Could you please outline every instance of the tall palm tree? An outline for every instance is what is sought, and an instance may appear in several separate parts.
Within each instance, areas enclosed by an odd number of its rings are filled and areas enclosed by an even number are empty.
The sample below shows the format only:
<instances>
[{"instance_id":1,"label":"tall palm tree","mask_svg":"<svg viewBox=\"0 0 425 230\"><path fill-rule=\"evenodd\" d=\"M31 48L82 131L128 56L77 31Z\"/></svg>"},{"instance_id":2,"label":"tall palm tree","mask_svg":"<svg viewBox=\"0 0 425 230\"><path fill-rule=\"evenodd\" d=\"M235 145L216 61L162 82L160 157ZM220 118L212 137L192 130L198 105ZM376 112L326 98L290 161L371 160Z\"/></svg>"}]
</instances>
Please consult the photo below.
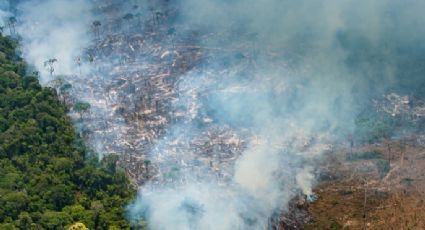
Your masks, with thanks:
<instances>
[{"instance_id":1,"label":"tall palm tree","mask_svg":"<svg viewBox=\"0 0 425 230\"><path fill-rule=\"evenodd\" d=\"M16 29L15 26L17 22L17 21L16 17L15 17L11 16L13 17L9 17L8 21L9 31L10 29L10 34L13 35L16 33Z\"/></svg>"},{"instance_id":2,"label":"tall palm tree","mask_svg":"<svg viewBox=\"0 0 425 230\"><path fill-rule=\"evenodd\" d=\"M56 58L51 58L53 59L50 59L44 62L44 66L46 67L49 72L52 77L55 70L54 67L54 63L58 61L57 60Z\"/></svg>"},{"instance_id":3,"label":"tall palm tree","mask_svg":"<svg viewBox=\"0 0 425 230\"><path fill-rule=\"evenodd\" d=\"M98 20L97 20L92 23L94 32L97 40L101 39L100 38L100 26L102 25L100 21Z\"/></svg>"},{"instance_id":4,"label":"tall palm tree","mask_svg":"<svg viewBox=\"0 0 425 230\"><path fill-rule=\"evenodd\" d=\"M127 20L127 27L128 31L130 31L131 21L134 17L135 16L131 13L127 13L123 18L126 22Z\"/></svg>"}]
</instances>

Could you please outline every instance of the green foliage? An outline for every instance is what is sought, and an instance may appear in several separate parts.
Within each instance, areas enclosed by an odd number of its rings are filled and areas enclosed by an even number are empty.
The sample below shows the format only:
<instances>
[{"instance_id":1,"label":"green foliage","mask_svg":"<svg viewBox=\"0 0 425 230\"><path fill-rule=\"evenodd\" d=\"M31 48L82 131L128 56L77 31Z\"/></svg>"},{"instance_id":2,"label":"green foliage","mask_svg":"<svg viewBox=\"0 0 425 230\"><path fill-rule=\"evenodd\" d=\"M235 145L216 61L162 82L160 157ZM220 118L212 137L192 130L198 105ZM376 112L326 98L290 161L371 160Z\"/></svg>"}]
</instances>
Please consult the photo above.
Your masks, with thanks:
<instances>
[{"instance_id":1,"label":"green foliage","mask_svg":"<svg viewBox=\"0 0 425 230\"><path fill-rule=\"evenodd\" d=\"M332 222L331 226L330 224L330 229L333 230L335 230L342 229L342 226L340 224L336 222Z\"/></svg>"},{"instance_id":2,"label":"green foliage","mask_svg":"<svg viewBox=\"0 0 425 230\"><path fill-rule=\"evenodd\" d=\"M71 90L72 89L72 85L68 83L65 83L59 87L59 90L60 94L64 94Z\"/></svg>"},{"instance_id":3,"label":"green foliage","mask_svg":"<svg viewBox=\"0 0 425 230\"><path fill-rule=\"evenodd\" d=\"M408 116L404 114L403 115L391 116L391 115L381 111L382 112L374 111L376 108L370 107L366 110L357 117L355 121L356 127L354 135L356 142L361 143L368 143L370 144L378 142L384 139L387 139L399 132L403 132L403 130L411 130L420 129L421 126Z\"/></svg>"},{"instance_id":4,"label":"green foliage","mask_svg":"<svg viewBox=\"0 0 425 230\"><path fill-rule=\"evenodd\" d=\"M379 151L375 150L371 151L368 151L360 153L349 153L346 155L346 159L350 161L365 160L377 159L381 157L381 153Z\"/></svg>"},{"instance_id":5,"label":"green foliage","mask_svg":"<svg viewBox=\"0 0 425 230\"><path fill-rule=\"evenodd\" d=\"M124 219L124 207L134 194L124 173L115 168L117 156L106 157L101 163L93 158L74 129L70 120L66 115L67 108L59 101L56 91L51 88L44 88L39 85L37 78L32 76L22 77L25 72L25 66L20 58L15 56L16 42L6 38L0 37L0 229L66 229L76 223L81 223L89 229L130 229L129 223ZM86 103L76 104L76 109L82 112L88 110L90 106ZM62 91L70 90L70 86L66 86Z\"/></svg>"},{"instance_id":6,"label":"green foliage","mask_svg":"<svg viewBox=\"0 0 425 230\"><path fill-rule=\"evenodd\" d=\"M389 115L376 112L371 112L369 111L359 115L356 120L356 131L354 136L358 139L359 142L364 143L374 143L382 139L390 137L393 133L395 125L395 121L393 117L389 116Z\"/></svg>"},{"instance_id":7,"label":"green foliage","mask_svg":"<svg viewBox=\"0 0 425 230\"><path fill-rule=\"evenodd\" d=\"M77 102L74 106L73 108L75 112L76 112L80 114L80 118L82 118L83 113L86 113L90 108L91 107L89 103L81 102Z\"/></svg>"},{"instance_id":8,"label":"green foliage","mask_svg":"<svg viewBox=\"0 0 425 230\"><path fill-rule=\"evenodd\" d=\"M90 230L82 223L77 223L73 225L68 228L67 230Z\"/></svg>"}]
</instances>

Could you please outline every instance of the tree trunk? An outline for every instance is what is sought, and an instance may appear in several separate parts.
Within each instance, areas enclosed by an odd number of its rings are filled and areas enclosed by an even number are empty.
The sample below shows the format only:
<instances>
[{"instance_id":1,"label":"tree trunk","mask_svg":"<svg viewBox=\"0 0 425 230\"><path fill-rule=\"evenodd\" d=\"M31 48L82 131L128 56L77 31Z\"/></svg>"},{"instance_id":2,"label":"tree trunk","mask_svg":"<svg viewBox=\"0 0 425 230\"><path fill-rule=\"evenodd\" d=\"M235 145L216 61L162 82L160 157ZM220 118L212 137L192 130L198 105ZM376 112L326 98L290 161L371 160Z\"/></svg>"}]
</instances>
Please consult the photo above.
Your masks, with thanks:
<instances>
[{"instance_id":1,"label":"tree trunk","mask_svg":"<svg viewBox=\"0 0 425 230\"><path fill-rule=\"evenodd\" d=\"M364 196L363 211L363 228L366 229L367 229L366 218L367 212L366 212L367 196L367 184L365 180L364 182Z\"/></svg>"}]
</instances>

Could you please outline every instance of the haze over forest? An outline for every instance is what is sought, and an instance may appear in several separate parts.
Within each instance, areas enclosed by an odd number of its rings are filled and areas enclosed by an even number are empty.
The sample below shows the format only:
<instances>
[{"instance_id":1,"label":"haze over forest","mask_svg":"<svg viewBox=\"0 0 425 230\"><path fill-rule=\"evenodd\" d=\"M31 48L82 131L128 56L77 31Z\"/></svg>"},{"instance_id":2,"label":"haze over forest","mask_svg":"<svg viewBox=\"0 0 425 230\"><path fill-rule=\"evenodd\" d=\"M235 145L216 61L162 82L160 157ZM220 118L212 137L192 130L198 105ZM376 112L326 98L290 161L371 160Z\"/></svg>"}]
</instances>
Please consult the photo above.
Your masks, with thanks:
<instances>
[{"instance_id":1,"label":"haze over forest","mask_svg":"<svg viewBox=\"0 0 425 230\"><path fill-rule=\"evenodd\" d=\"M270 0L127 0L0 0L0 229L221 229L425 229L424 180L425 55L425 2L420 0L332 0L310 1Z\"/></svg>"}]
</instances>

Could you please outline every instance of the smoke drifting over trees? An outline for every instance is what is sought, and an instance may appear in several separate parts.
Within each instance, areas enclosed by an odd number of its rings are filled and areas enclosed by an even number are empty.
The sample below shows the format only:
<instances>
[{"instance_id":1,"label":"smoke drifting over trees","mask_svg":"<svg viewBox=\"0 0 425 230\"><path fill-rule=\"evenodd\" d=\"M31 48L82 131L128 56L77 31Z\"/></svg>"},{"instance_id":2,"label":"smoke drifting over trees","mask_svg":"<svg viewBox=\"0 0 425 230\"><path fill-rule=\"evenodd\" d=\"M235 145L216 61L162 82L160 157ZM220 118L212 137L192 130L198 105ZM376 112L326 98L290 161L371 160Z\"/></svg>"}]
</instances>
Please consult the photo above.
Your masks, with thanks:
<instances>
[{"instance_id":1,"label":"smoke drifting over trees","mask_svg":"<svg viewBox=\"0 0 425 230\"><path fill-rule=\"evenodd\" d=\"M41 1L24 1L16 6L19 17L19 21L18 32L22 38L23 47L22 51L25 58L30 64L34 65L35 69L41 73L41 77L42 82L47 83L52 77L49 72L49 69L45 68L43 60L57 59L55 74L60 75L70 75L74 74L77 67L76 58L82 54L84 49L89 46L91 39L88 26L93 17L90 11L92 6L90 2L83 0L72 1L60 0L53 0L47 1L43 0Z\"/></svg>"},{"instance_id":2,"label":"smoke drifting over trees","mask_svg":"<svg viewBox=\"0 0 425 230\"><path fill-rule=\"evenodd\" d=\"M137 200L129 206L130 218L146 217L151 229L266 229L272 216L286 210L287 202L297 194L312 196L316 164L333 143L347 143L347 138L356 131L356 119L362 111L369 108L371 101L389 90L420 97L425 83L423 63L425 56L425 29L424 2L417 0L374 1L334 0L312 1L267 0L236 0L232 1L210 0L138 1L41 0L37 1L24 1L16 6L18 19L17 30L22 38L24 58L41 74L43 82L53 80L42 62L56 57L55 75L78 76L79 57L84 57L82 77L75 81L77 95L90 102L102 101L95 94L84 90L85 77L98 82L99 91L106 90L108 83L101 82L114 80L110 73L122 66L121 74L135 81L133 69L143 69L145 65L154 65L179 58L186 48L194 45L202 58L198 60L192 55L187 61L192 67L179 72L175 64L170 64L166 74L180 79L172 85L177 98L168 105L171 111L183 110L187 115L175 123L166 123L164 135L158 135L146 156L157 168L158 176L141 187ZM190 145L192 140L207 133L209 126L200 121L211 118L213 125L230 127L238 135L245 136L246 146L231 164L218 166L227 176L223 176L211 169L212 163L192 163L200 159ZM129 128L112 104L102 108L90 107L96 113L108 114L114 118L112 125ZM132 56L124 56L121 45L139 35L144 36L140 52L130 51ZM111 49L110 54L102 53L98 40L111 39L115 33L124 34L121 42ZM126 136L112 129L110 138L126 139ZM136 109L139 98L127 98ZM153 56L155 49L164 51L159 58ZM125 44L126 51L136 49L130 44ZM178 151L172 151L175 142L183 144L177 145ZM140 89L136 84L131 92ZM114 93L104 97L114 98Z\"/></svg>"}]
</instances>

